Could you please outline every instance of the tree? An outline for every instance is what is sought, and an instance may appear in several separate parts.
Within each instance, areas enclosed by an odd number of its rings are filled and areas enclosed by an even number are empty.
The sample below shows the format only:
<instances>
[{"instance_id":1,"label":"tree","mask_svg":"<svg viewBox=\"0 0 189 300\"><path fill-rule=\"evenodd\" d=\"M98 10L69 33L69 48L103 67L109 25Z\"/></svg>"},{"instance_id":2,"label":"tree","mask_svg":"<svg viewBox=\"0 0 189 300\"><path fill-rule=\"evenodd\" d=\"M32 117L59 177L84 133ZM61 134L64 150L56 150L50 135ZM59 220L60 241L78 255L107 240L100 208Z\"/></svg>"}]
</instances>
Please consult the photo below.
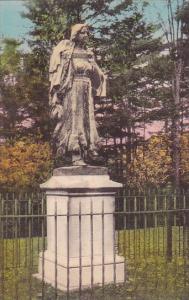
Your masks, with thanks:
<instances>
[{"instance_id":1,"label":"tree","mask_svg":"<svg viewBox=\"0 0 189 300\"><path fill-rule=\"evenodd\" d=\"M137 135L136 130L139 125L150 118L148 113L144 114L143 110L154 107L156 101L152 101L152 94L154 97L154 92L152 86L152 80L148 71L151 64L152 56L159 53L160 45L160 40L153 37L156 27L151 24L146 24L144 20L144 11L145 7L140 11L138 7L134 2L130 2L127 8L127 13L120 19L115 19L99 28L100 36L96 54L101 56L101 64L108 70L109 78L109 101L103 112L101 107L98 112L105 114L101 119L101 125L100 129L103 135L112 139L119 149L125 147L121 151L127 151L127 160L126 165L122 165L121 168L127 168L127 164L131 162L138 143L140 139ZM113 102L111 106L109 102Z\"/></svg>"},{"instance_id":2,"label":"tree","mask_svg":"<svg viewBox=\"0 0 189 300\"><path fill-rule=\"evenodd\" d=\"M128 166L128 171L125 175L125 181L131 188L135 188L142 189L146 187L160 187L164 185L170 181L171 168L171 164L170 145L169 146L170 141L166 135L153 135L146 144L145 147L141 146L138 147L136 153L135 157L132 162Z\"/></svg>"},{"instance_id":3,"label":"tree","mask_svg":"<svg viewBox=\"0 0 189 300\"><path fill-rule=\"evenodd\" d=\"M172 181L172 172L173 164L172 166L171 147L172 142L171 140L171 136L164 134L158 134L151 137L146 144L145 147L141 146L138 147L134 158L130 164L128 164L128 168L124 175L125 179L125 183L131 188L143 189L146 187L164 187ZM183 187L187 187L188 183L189 175L189 133L184 133L181 135L180 144L181 151L180 156L181 157L180 164L180 180ZM124 156L123 159L127 159Z\"/></svg>"},{"instance_id":4,"label":"tree","mask_svg":"<svg viewBox=\"0 0 189 300\"><path fill-rule=\"evenodd\" d=\"M16 135L21 133L24 129L23 123L27 118L27 114L26 107L27 99L24 97L22 88L20 84L20 80L22 72L22 54L18 47L22 44L20 42L14 39L5 39L3 42L2 52L0 55L0 96L1 118L1 122L0 124L1 128L1 132L0 134L2 138L9 139L15 138Z\"/></svg>"},{"instance_id":5,"label":"tree","mask_svg":"<svg viewBox=\"0 0 189 300\"><path fill-rule=\"evenodd\" d=\"M25 138L12 143L7 142L0 146L0 184L2 189L9 190L7 189L14 190L33 188L38 188L39 184L46 180L50 174L52 166L52 161L50 148L48 143L41 142L41 140L34 139L30 138Z\"/></svg>"},{"instance_id":6,"label":"tree","mask_svg":"<svg viewBox=\"0 0 189 300\"><path fill-rule=\"evenodd\" d=\"M16 73L20 70L20 65L21 53L18 49L21 44L22 43L14 39L4 39L2 42L2 51L0 63L0 68L1 76L4 75L8 75L11 73L15 74Z\"/></svg>"},{"instance_id":7,"label":"tree","mask_svg":"<svg viewBox=\"0 0 189 300\"><path fill-rule=\"evenodd\" d=\"M166 0L167 18L167 24L162 19L162 25L167 42L167 48L169 52L169 59L171 67L171 75L169 79L169 84L171 91L169 107L171 126L170 125L171 139L172 160L173 168L173 183L176 189L179 190L180 184L181 156L180 158L181 148L180 150L181 140L183 111L183 107L185 107L186 87L185 89L186 84L184 83L185 71L186 50L187 38L186 31L186 26L184 26L184 17L183 12L187 13L187 1L176 1ZM183 15L183 18L180 16Z\"/></svg>"},{"instance_id":8,"label":"tree","mask_svg":"<svg viewBox=\"0 0 189 300\"><path fill-rule=\"evenodd\" d=\"M41 71L42 73L47 75L49 59L50 52L52 51L52 47L56 45L61 39L65 38L69 38L70 31L70 27L74 24L83 22L87 20L90 25L93 20L94 24L99 15L101 16L105 14L110 16L111 9L109 8L109 4L114 1L110 0L100 0L96 1L80 0L77 1L73 0L25 0L25 5L28 11L22 16L31 20L33 24L33 29L30 33L31 37L29 43L32 49L35 54L37 61L40 65ZM127 1L123 1L126 3Z\"/></svg>"},{"instance_id":9,"label":"tree","mask_svg":"<svg viewBox=\"0 0 189 300\"><path fill-rule=\"evenodd\" d=\"M27 130L26 134L32 134L33 136L40 135L42 140L46 141L50 141L51 131L51 123L49 115L48 98L48 91L49 85L47 75L42 68L42 70L34 53L29 53L24 55L24 66L22 75L19 83L22 90L23 96L26 100L27 104L26 108L28 116L31 121L31 126Z\"/></svg>"}]
</instances>

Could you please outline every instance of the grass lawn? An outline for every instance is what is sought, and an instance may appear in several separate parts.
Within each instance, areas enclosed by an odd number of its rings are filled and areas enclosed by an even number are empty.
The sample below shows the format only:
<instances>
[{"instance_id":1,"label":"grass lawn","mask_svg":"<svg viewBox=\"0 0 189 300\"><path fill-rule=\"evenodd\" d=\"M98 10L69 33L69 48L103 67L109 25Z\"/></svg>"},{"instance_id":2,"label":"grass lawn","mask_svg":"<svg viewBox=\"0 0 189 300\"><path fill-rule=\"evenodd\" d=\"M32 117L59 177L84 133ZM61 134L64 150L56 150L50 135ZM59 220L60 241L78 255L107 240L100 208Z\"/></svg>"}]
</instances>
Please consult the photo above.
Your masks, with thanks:
<instances>
[{"instance_id":1,"label":"grass lawn","mask_svg":"<svg viewBox=\"0 0 189 300\"><path fill-rule=\"evenodd\" d=\"M75 292L70 294L69 299L105 299L109 300L118 299L151 300L189 300L189 260L187 254L187 242L185 241L186 233L182 227L172 227L172 243L173 255L172 259L166 259L167 248L166 244L167 236L167 231L162 227L155 228L119 231L117 238L117 252L125 257L126 261L126 265L127 279L125 285L117 287L111 285L104 288L95 288L93 292L85 290L80 296ZM9 300L14 300L41 299L42 283L31 275L37 273L38 255L42 248L42 240L39 238L26 239L13 240L8 239L0 242L0 299ZM55 290L48 285L45 285L44 290L45 294L44 299L55 300ZM58 292L58 299L67 299L65 294Z\"/></svg>"}]
</instances>

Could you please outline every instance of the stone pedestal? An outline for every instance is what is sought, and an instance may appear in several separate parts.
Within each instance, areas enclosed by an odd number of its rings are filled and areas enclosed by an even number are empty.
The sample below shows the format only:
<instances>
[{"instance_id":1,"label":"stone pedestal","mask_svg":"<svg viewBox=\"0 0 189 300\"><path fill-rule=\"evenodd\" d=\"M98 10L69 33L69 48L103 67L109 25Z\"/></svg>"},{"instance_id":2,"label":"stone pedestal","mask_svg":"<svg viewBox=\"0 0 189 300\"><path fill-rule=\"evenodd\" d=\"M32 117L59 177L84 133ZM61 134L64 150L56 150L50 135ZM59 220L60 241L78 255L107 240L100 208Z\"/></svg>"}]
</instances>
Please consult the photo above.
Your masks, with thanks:
<instances>
[{"instance_id":1,"label":"stone pedestal","mask_svg":"<svg viewBox=\"0 0 189 300\"><path fill-rule=\"evenodd\" d=\"M61 290L72 290L82 288L88 288L92 286L114 283L120 283L124 282L124 259L115 253L115 227L114 223L115 199L115 193L117 189L121 187L121 184L111 181L108 176L106 168L85 166L74 166L55 169L52 177L40 187L46 191L47 199L47 249L44 253L40 253L39 264L39 269L37 277L54 286Z\"/></svg>"}]
</instances>

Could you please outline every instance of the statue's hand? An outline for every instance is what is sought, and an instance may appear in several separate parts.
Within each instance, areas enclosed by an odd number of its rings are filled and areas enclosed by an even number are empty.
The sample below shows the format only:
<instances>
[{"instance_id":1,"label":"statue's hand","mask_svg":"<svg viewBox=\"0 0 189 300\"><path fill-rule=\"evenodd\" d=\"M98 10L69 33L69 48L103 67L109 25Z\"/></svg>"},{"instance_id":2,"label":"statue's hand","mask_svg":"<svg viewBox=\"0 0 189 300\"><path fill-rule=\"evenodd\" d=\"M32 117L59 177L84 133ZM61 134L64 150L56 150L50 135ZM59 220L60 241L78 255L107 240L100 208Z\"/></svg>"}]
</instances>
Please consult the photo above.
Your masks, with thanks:
<instances>
[{"instance_id":1,"label":"statue's hand","mask_svg":"<svg viewBox=\"0 0 189 300\"><path fill-rule=\"evenodd\" d=\"M63 109L62 105L57 105L57 118L58 120L62 119L64 111L63 110Z\"/></svg>"},{"instance_id":2,"label":"statue's hand","mask_svg":"<svg viewBox=\"0 0 189 300\"><path fill-rule=\"evenodd\" d=\"M57 120L58 120L58 121L62 119L63 115L63 109L62 105L58 104L57 105L53 107L51 111L51 115L52 119Z\"/></svg>"}]
</instances>

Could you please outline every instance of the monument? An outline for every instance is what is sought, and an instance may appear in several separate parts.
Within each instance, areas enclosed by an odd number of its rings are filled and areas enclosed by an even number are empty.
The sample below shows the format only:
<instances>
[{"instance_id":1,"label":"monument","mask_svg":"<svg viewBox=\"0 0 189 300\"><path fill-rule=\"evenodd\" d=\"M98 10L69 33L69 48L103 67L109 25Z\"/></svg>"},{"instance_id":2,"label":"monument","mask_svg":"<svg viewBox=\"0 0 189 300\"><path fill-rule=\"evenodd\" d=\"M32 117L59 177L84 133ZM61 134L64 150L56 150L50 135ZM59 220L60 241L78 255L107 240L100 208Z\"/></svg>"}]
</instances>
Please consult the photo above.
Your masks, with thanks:
<instances>
[{"instance_id":1,"label":"monument","mask_svg":"<svg viewBox=\"0 0 189 300\"><path fill-rule=\"evenodd\" d=\"M102 71L96 63L93 52L85 47L89 32L87 24L77 24L72 27L70 40L63 40L54 48L50 61L50 101L51 115L55 123L53 139L56 150L56 155L66 162L64 166L54 169L53 176L40 186L46 192L47 200L47 251L40 253L38 277L62 290L71 290L91 287L97 285L124 282L124 259L115 253L115 224L114 220L115 204L115 194L121 184L111 181L106 168L99 166L98 150L100 146L100 139L97 131L94 114L94 96L102 97L106 96L106 78Z\"/></svg>"}]
</instances>

